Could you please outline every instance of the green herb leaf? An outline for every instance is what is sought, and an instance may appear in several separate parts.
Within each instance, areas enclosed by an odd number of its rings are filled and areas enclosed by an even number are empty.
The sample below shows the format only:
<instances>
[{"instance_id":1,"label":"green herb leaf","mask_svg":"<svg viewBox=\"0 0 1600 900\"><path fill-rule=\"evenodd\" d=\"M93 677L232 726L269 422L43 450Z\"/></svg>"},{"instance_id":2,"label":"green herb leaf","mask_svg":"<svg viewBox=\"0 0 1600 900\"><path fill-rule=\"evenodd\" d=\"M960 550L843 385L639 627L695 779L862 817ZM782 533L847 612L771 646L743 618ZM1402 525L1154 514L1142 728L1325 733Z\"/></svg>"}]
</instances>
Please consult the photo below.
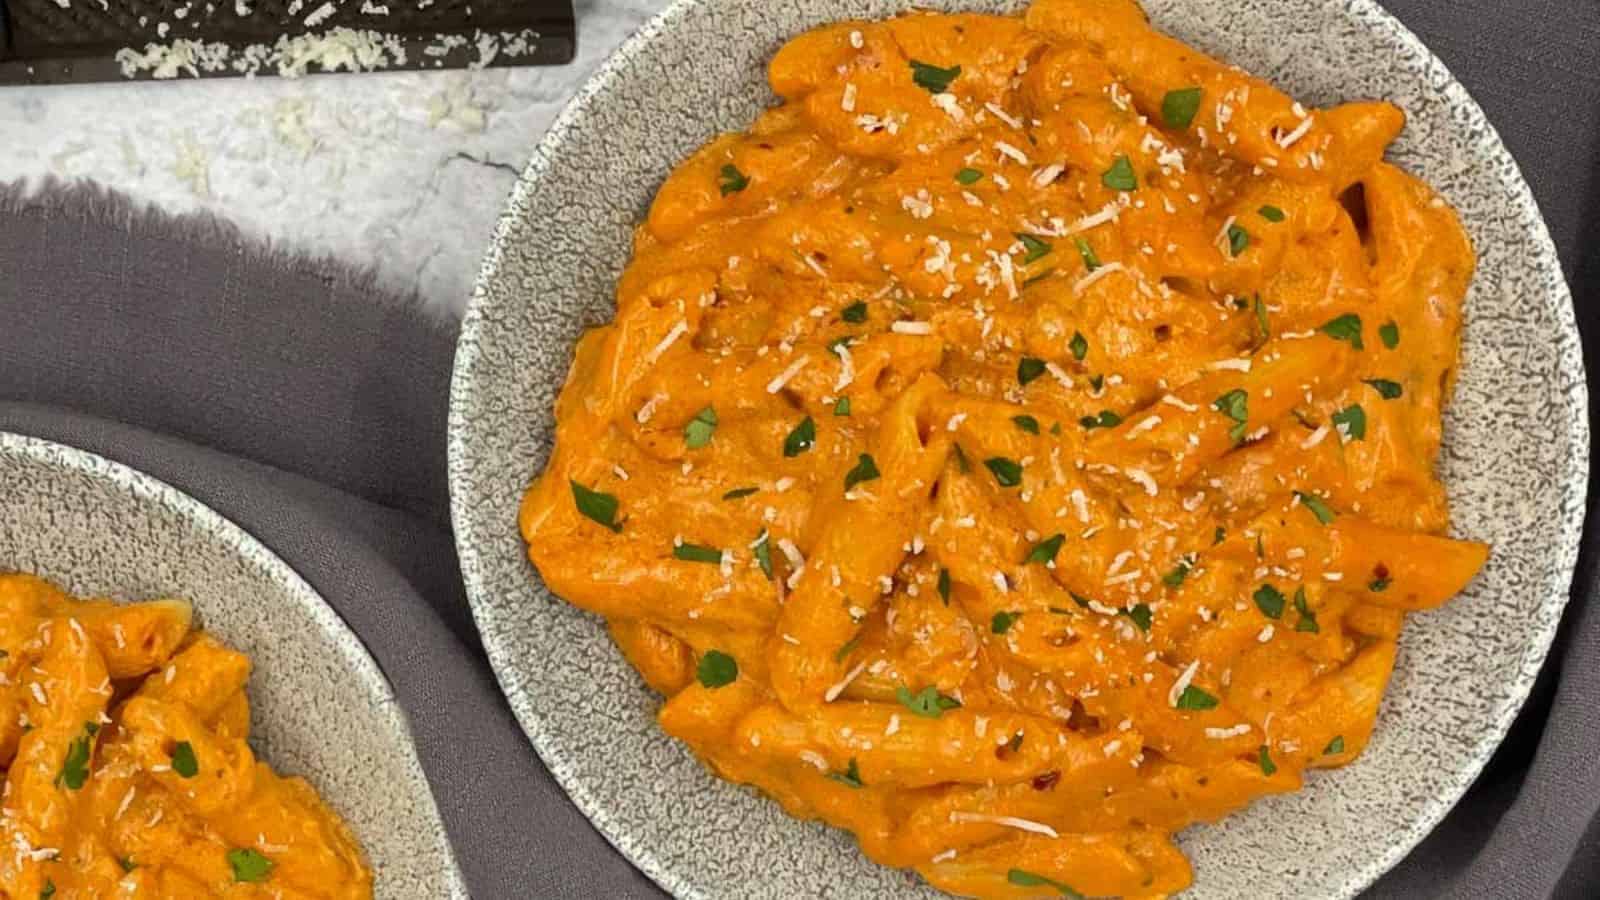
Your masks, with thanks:
<instances>
[{"instance_id":1,"label":"green herb leaf","mask_svg":"<svg viewBox=\"0 0 1600 900\"><path fill-rule=\"evenodd\" d=\"M914 714L920 717L937 719L941 717L944 711L958 708L962 705L954 699L941 694L936 687L931 685L916 693L911 692L906 686L902 685L896 688L896 698Z\"/></svg>"},{"instance_id":2,"label":"green herb leaf","mask_svg":"<svg viewBox=\"0 0 1600 900\"><path fill-rule=\"evenodd\" d=\"M687 449L696 449L704 447L710 442L718 424L717 416L713 407L709 406L698 412L695 416L685 427L684 432L685 442Z\"/></svg>"},{"instance_id":3,"label":"green herb leaf","mask_svg":"<svg viewBox=\"0 0 1600 900\"><path fill-rule=\"evenodd\" d=\"M1219 545L1226 539L1226 529L1221 526L1216 526L1214 533L1213 546Z\"/></svg>"},{"instance_id":4,"label":"green herb leaf","mask_svg":"<svg viewBox=\"0 0 1600 900\"><path fill-rule=\"evenodd\" d=\"M851 415L851 401L849 396L841 396L834 404L833 412L836 417L847 417Z\"/></svg>"},{"instance_id":5,"label":"green herb leaf","mask_svg":"<svg viewBox=\"0 0 1600 900\"><path fill-rule=\"evenodd\" d=\"M1017 619L1021 617L1022 613L1016 612L1003 611L994 613L991 622L991 631L995 634L1003 634L1007 632Z\"/></svg>"},{"instance_id":6,"label":"green herb leaf","mask_svg":"<svg viewBox=\"0 0 1600 900\"><path fill-rule=\"evenodd\" d=\"M1270 777L1275 774L1277 770L1277 766L1271 759L1269 753L1269 749L1265 744L1259 747L1258 760L1258 764L1263 774Z\"/></svg>"},{"instance_id":7,"label":"green herb leaf","mask_svg":"<svg viewBox=\"0 0 1600 900\"><path fill-rule=\"evenodd\" d=\"M1253 305L1258 333L1259 344L1264 344L1271 336L1267 310L1259 294L1254 296Z\"/></svg>"},{"instance_id":8,"label":"green herb leaf","mask_svg":"<svg viewBox=\"0 0 1600 900\"><path fill-rule=\"evenodd\" d=\"M1342 754L1345 750L1345 743L1342 735L1335 736L1323 750L1323 755L1329 755Z\"/></svg>"},{"instance_id":9,"label":"green herb leaf","mask_svg":"<svg viewBox=\"0 0 1600 900\"><path fill-rule=\"evenodd\" d=\"M959 443L952 443L952 453L956 460L959 472L966 473L970 471L970 464L963 449Z\"/></svg>"},{"instance_id":10,"label":"green herb leaf","mask_svg":"<svg viewBox=\"0 0 1600 900\"><path fill-rule=\"evenodd\" d=\"M1310 510L1320 523L1325 525L1331 523L1337 516L1320 497L1304 492L1296 491L1294 495Z\"/></svg>"},{"instance_id":11,"label":"green herb leaf","mask_svg":"<svg viewBox=\"0 0 1600 900\"><path fill-rule=\"evenodd\" d=\"M1296 591L1293 602L1296 609L1300 616L1295 628L1295 632L1319 633L1320 629L1314 613L1309 607L1304 588L1300 587Z\"/></svg>"},{"instance_id":12,"label":"green herb leaf","mask_svg":"<svg viewBox=\"0 0 1600 900\"><path fill-rule=\"evenodd\" d=\"M227 851L226 858L232 870L235 883L258 883L266 881L275 866L274 862L254 849L237 848Z\"/></svg>"},{"instance_id":13,"label":"green herb leaf","mask_svg":"<svg viewBox=\"0 0 1600 900\"><path fill-rule=\"evenodd\" d=\"M962 168L956 172L955 178L960 184L969 186L984 178L984 173L976 169L970 168Z\"/></svg>"},{"instance_id":14,"label":"green herb leaf","mask_svg":"<svg viewBox=\"0 0 1600 900\"><path fill-rule=\"evenodd\" d=\"M1215 708L1218 704L1218 699L1207 692L1192 685L1185 687L1176 704L1176 708L1182 710L1204 711Z\"/></svg>"},{"instance_id":15,"label":"green herb leaf","mask_svg":"<svg viewBox=\"0 0 1600 900\"><path fill-rule=\"evenodd\" d=\"M1397 323L1393 321L1389 321L1383 325L1377 330L1381 341L1386 348L1391 350L1396 348L1400 340L1400 333Z\"/></svg>"},{"instance_id":16,"label":"green herb leaf","mask_svg":"<svg viewBox=\"0 0 1600 900\"><path fill-rule=\"evenodd\" d=\"M950 574L948 568L941 568L939 574L937 582L937 590L944 605L948 607L950 599L952 585Z\"/></svg>"},{"instance_id":17,"label":"green herb leaf","mask_svg":"<svg viewBox=\"0 0 1600 900\"><path fill-rule=\"evenodd\" d=\"M759 488L755 486L749 486L730 490L722 495L722 500L727 501L735 500L750 496L759 492Z\"/></svg>"},{"instance_id":18,"label":"green herb leaf","mask_svg":"<svg viewBox=\"0 0 1600 900\"><path fill-rule=\"evenodd\" d=\"M1163 576L1163 582L1170 587L1176 588L1181 586L1184 582L1191 569L1189 563L1185 561L1180 561L1175 568Z\"/></svg>"},{"instance_id":19,"label":"green herb leaf","mask_svg":"<svg viewBox=\"0 0 1600 900\"><path fill-rule=\"evenodd\" d=\"M765 576L772 579L774 570L771 555L769 534L764 528L752 548L753 554Z\"/></svg>"},{"instance_id":20,"label":"green herb leaf","mask_svg":"<svg viewBox=\"0 0 1600 900\"><path fill-rule=\"evenodd\" d=\"M817 436L815 421L810 416L806 416L787 436L783 445L783 453L786 458L793 458L813 447Z\"/></svg>"},{"instance_id":21,"label":"green herb leaf","mask_svg":"<svg viewBox=\"0 0 1600 900\"><path fill-rule=\"evenodd\" d=\"M723 550L711 547L689 543L682 543L673 546L673 556L679 560L712 564L721 564Z\"/></svg>"},{"instance_id":22,"label":"green herb leaf","mask_svg":"<svg viewBox=\"0 0 1600 900\"><path fill-rule=\"evenodd\" d=\"M1097 270L1102 264L1091 245L1083 237L1074 237L1074 243L1089 272Z\"/></svg>"},{"instance_id":23,"label":"green herb leaf","mask_svg":"<svg viewBox=\"0 0 1600 900\"><path fill-rule=\"evenodd\" d=\"M909 61L915 83L933 94L945 93L951 84L961 73L963 69L959 65L947 68L942 68L916 60Z\"/></svg>"},{"instance_id":24,"label":"green herb leaf","mask_svg":"<svg viewBox=\"0 0 1600 900\"><path fill-rule=\"evenodd\" d=\"M993 457L985 460L984 465L990 470L998 484L1003 487L1014 487L1020 485L1022 478L1022 466L1015 461L1005 457Z\"/></svg>"},{"instance_id":25,"label":"green herb leaf","mask_svg":"<svg viewBox=\"0 0 1600 900\"><path fill-rule=\"evenodd\" d=\"M744 191L749 185L750 181L736 166L730 163L723 166L720 171L719 184L721 195L725 197L730 194Z\"/></svg>"},{"instance_id":26,"label":"green herb leaf","mask_svg":"<svg viewBox=\"0 0 1600 900\"><path fill-rule=\"evenodd\" d=\"M1165 94L1162 105L1162 118L1169 127L1180 130L1187 129L1197 114L1202 96L1202 89L1197 86L1170 91Z\"/></svg>"},{"instance_id":27,"label":"green herb leaf","mask_svg":"<svg viewBox=\"0 0 1600 900\"><path fill-rule=\"evenodd\" d=\"M1403 386L1396 382L1384 379L1363 379L1364 383L1368 385L1378 392L1383 399L1392 400L1400 398L1403 394Z\"/></svg>"},{"instance_id":28,"label":"green herb leaf","mask_svg":"<svg viewBox=\"0 0 1600 900\"><path fill-rule=\"evenodd\" d=\"M1264 584L1254 592L1253 597L1255 604L1264 616L1274 620L1281 619L1285 605L1286 598L1278 589L1269 584Z\"/></svg>"},{"instance_id":29,"label":"green herb leaf","mask_svg":"<svg viewBox=\"0 0 1600 900\"><path fill-rule=\"evenodd\" d=\"M581 514L614 532L620 533L622 529L621 523L615 521L619 506L617 498L613 495L588 489L573 479L570 483L576 507Z\"/></svg>"},{"instance_id":30,"label":"green herb leaf","mask_svg":"<svg viewBox=\"0 0 1600 900\"><path fill-rule=\"evenodd\" d=\"M1362 335L1362 322L1359 316L1351 313L1347 313L1327 322L1320 329L1324 334L1337 340L1343 340L1349 342L1357 350L1364 350Z\"/></svg>"},{"instance_id":31,"label":"green herb leaf","mask_svg":"<svg viewBox=\"0 0 1600 900\"><path fill-rule=\"evenodd\" d=\"M1104 410L1096 416L1085 416L1079 419L1079 424L1088 431L1098 428L1114 428L1121 424L1123 420L1118 414L1109 410Z\"/></svg>"},{"instance_id":32,"label":"green herb leaf","mask_svg":"<svg viewBox=\"0 0 1600 900\"><path fill-rule=\"evenodd\" d=\"M1089 384L1094 392L1098 392L1103 389L1104 381L1104 376L1100 374L1094 374L1089 377Z\"/></svg>"},{"instance_id":33,"label":"green herb leaf","mask_svg":"<svg viewBox=\"0 0 1600 900\"><path fill-rule=\"evenodd\" d=\"M1369 591L1376 593L1381 593L1387 590L1392 584L1392 579L1386 575L1375 578L1369 583L1368 587Z\"/></svg>"},{"instance_id":34,"label":"green herb leaf","mask_svg":"<svg viewBox=\"0 0 1600 900\"><path fill-rule=\"evenodd\" d=\"M1248 392L1242 389L1234 389L1221 396L1212 404L1213 408L1225 415L1236 424L1229 431L1229 438L1236 444L1243 440L1248 428Z\"/></svg>"},{"instance_id":35,"label":"green herb leaf","mask_svg":"<svg viewBox=\"0 0 1600 900\"><path fill-rule=\"evenodd\" d=\"M93 744L93 736L99 727L93 723L86 723L84 734L70 742L61 768L54 782L58 786L63 786L70 790L80 790L89 778L89 766Z\"/></svg>"},{"instance_id":36,"label":"green herb leaf","mask_svg":"<svg viewBox=\"0 0 1600 900\"><path fill-rule=\"evenodd\" d=\"M1271 205L1263 205L1258 211L1261 216L1268 221L1274 223L1280 223L1286 220L1286 214L1278 207Z\"/></svg>"},{"instance_id":37,"label":"green herb leaf","mask_svg":"<svg viewBox=\"0 0 1600 900\"><path fill-rule=\"evenodd\" d=\"M1075 331L1072 339L1069 344L1069 349L1075 359L1081 362L1085 359L1089 351L1089 346L1087 341L1080 332Z\"/></svg>"},{"instance_id":38,"label":"green herb leaf","mask_svg":"<svg viewBox=\"0 0 1600 900\"><path fill-rule=\"evenodd\" d=\"M1025 386L1045 373L1047 364L1041 359L1028 357L1024 357L1018 361L1017 378L1020 384Z\"/></svg>"},{"instance_id":39,"label":"green herb leaf","mask_svg":"<svg viewBox=\"0 0 1600 900\"><path fill-rule=\"evenodd\" d=\"M1037 435L1041 433L1039 424L1036 418L1029 415L1017 415L1010 418L1012 422L1020 429L1030 434Z\"/></svg>"},{"instance_id":40,"label":"green herb leaf","mask_svg":"<svg viewBox=\"0 0 1600 900\"><path fill-rule=\"evenodd\" d=\"M47 878L44 884L39 891L39 900L49 900L55 896L57 890L52 879Z\"/></svg>"},{"instance_id":41,"label":"green herb leaf","mask_svg":"<svg viewBox=\"0 0 1600 900\"><path fill-rule=\"evenodd\" d=\"M1048 887L1056 890L1059 894L1072 900L1084 900L1084 895L1066 884L1022 869L1013 868L1008 870L1007 879L1010 884L1021 887Z\"/></svg>"},{"instance_id":42,"label":"green herb leaf","mask_svg":"<svg viewBox=\"0 0 1600 900\"><path fill-rule=\"evenodd\" d=\"M841 317L843 321L853 324L862 324L868 319L868 307L864 301L857 301L841 309Z\"/></svg>"},{"instance_id":43,"label":"green herb leaf","mask_svg":"<svg viewBox=\"0 0 1600 900\"><path fill-rule=\"evenodd\" d=\"M1364 440L1366 434L1367 418L1362 405L1355 404L1332 414L1331 419L1335 426L1344 426L1344 432L1350 440Z\"/></svg>"},{"instance_id":44,"label":"green herb leaf","mask_svg":"<svg viewBox=\"0 0 1600 900\"><path fill-rule=\"evenodd\" d=\"M826 777L849 787L858 789L864 786L860 776L857 759L852 757L845 772L832 772L826 773Z\"/></svg>"},{"instance_id":45,"label":"green herb leaf","mask_svg":"<svg viewBox=\"0 0 1600 900\"><path fill-rule=\"evenodd\" d=\"M1024 264L1030 264L1051 253L1054 246L1035 235L1026 233L1017 233L1015 235L1025 248Z\"/></svg>"},{"instance_id":46,"label":"green herb leaf","mask_svg":"<svg viewBox=\"0 0 1600 900\"><path fill-rule=\"evenodd\" d=\"M121 857L117 859L119 865L125 873L130 872L137 868L137 864L133 861L131 857Z\"/></svg>"},{"instance_id":47,"label":"green herb leaf","mask_svg":"<svg viewBox=\"0 0 1600 900\"><path fill-rule=\"evenodd\" d=\"M1248 231L1238 224L1229 225L1227 232L1230 252L1233 257L1238 257L1248 248L1251 242L1251 237Z\"/></svg>"},{"instance_id":48,"label":"green herb leaf","mask_svg":"<svg viewBox=\"0 0 1600 900\"><path fill-rule=\"evenodd\" d=\"M738 664L732 656L717 650L708 650L699 661L697 668L697 679L702 686L711 689L723 687L735 681L738 676Z\"/></svg>"},{"instance_id":49,"label":"green herb leaf","mask_svg":"<svg viewBox=\"0 0 1600 900\"><path fill-rule=\"evenodd\" d=\"M1108 188L1119 191L1133 191L1137 189L1137 179L1130 160L1126 155L1118 155L1112 165L1102 176L1102 183Z\"/></svg>"},{"instance_id":50,"label":"green herb leaf","mask_svg":"<svg viewBox=\"0 0 1600 900\"><path fill-rule=\"evenodd\" d=\"M859 483L878 479L882 476L875 464L873 457L868 454L859 454L857 465L846 474L844 482L844 490L848 492Z\"/></svg>"},{"instance_id":51,"label":"green herb leaf","mask_svg":"<svg viewBox=\"0 0 1600 900\"><path fill-rule=\"evenodd\" d=\"M1034 545L1025 559L1023 564L1048 564L1054 561L1064 543L1064 534L1058 533L1041 541Z\"/></svg>"},{"instance_id":52,"label":"green herb leaf","mask_svg":"<svg viewBox=\"0 0 1600 900\"><path fill-rule=\"evenodd\" d=\"M1152 624L1153 616L1151 608L1146 603L1139 603L1132 607L1120 611L1120 614L1125 615L1142 631L1148 632Z\"/></svg>"},{"instance_id":53,"label":"green herb leaf","mask_svg":"<svg viewBox=\"0 0 1600 900\"><path fill-rule=\"evenodd\" d=\"M199 771L198 761L191 743L187 741L182 741L175 744L171 757L173 771L183 778L192 778L197 776Z\"/></svg>"}]
</instances>

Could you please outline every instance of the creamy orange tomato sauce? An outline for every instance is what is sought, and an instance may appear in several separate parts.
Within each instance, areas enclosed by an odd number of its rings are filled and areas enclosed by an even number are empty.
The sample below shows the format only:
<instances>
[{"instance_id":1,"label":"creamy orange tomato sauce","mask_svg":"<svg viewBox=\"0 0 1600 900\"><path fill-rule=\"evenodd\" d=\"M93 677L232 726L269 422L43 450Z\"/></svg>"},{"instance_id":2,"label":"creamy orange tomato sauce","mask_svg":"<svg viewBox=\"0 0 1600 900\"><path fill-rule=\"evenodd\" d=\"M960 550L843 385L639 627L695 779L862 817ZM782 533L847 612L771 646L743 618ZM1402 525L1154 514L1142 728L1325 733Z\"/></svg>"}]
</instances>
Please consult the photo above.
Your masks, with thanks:
<instances>
[{"instance_id":1,"label":"creamy orange tomato sauce","mask_svg":"<svg viewBox=\"0 0 1600 900\"><path fill-rule=\"evenodd\" d=\"M606 618L616 643L665 701L659 720L722 777L759 788L794 814L851 829L867 855L963 896L1169 895L1192 880L1172 833L1301 785L1305 771L1351 763L1368 743L1406 612L1438 606L1462 589L1486 559L1486 546L1446 539L1446 497L1433 472L1474 254L1453 212L1428 186L1381 160L1404 117L1380 101L1309 110L1266 83L1153 31L1129 0L1039 0L1023 18L926 14L824 27L793 40L771 62L770 81L785 103L696 152L661 187L618 288L616 321L585 334L557 408L557 448L521 510L531 558L555 593Z\"/></svg>"},{"instance_id":2,"label":"creamy orange tomato sauce","mask_svg":"<svg viewBox=\"0 0 1600 900\"><path fill-rule=\"evenodd\" d=\"M248 658L192 627L189 604L171 600L126 604L72 598L39 578L0 574L0 855L0 899L9 900L73 900L77 898L258 898L363 900L372 896L372 876L349 829L304 780L278 776L249 750Z\"/></svg>"}]
</instances>

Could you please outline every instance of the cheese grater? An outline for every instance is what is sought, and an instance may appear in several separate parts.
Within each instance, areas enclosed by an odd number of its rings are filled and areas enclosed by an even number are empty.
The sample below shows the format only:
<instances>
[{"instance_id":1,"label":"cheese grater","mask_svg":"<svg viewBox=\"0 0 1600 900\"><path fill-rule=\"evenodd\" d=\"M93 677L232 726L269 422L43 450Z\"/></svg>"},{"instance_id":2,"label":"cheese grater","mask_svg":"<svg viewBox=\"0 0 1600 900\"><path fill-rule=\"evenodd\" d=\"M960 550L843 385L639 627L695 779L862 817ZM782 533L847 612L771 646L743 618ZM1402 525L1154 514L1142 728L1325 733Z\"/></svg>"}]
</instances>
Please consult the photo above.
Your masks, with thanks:
<instances>
[{"instance_id":1,"label":"cheese grater","mask_svg":"<svg viewBox=\"0 0 1600 900\"><path fill-rule=\"evenodd\" d=\"M572 0L0 0L0 85L268 75L293 77L315 73L565 64L576 54Z\"/></svg>"}]
</instances>

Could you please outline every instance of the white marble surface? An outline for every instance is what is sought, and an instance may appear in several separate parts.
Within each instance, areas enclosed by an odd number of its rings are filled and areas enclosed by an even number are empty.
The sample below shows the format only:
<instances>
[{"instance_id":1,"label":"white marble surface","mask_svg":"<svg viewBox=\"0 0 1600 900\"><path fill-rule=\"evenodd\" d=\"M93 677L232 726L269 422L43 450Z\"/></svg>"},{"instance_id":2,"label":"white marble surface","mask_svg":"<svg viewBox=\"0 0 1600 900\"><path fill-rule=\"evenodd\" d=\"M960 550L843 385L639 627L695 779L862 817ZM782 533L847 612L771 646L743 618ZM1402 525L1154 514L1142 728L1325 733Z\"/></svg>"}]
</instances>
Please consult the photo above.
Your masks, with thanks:
<instances>
[{"instance_id":1,"label":"white marble surface","mask_svg":"<svg viewBox=\"0 0 1600 900\"><path fill-rule=\"evenodd\" d=\"M93 180L173 211L208 209L281 247L324 254L376 271L384 285L397 292L415 292L433 309L458 316L464 308L484 248L508 191L548 124L601 60L669 0L577 0L579 59L569 66L448 72L315 76L294 80L272 78L0 89L0 182L50 177Z\"/></svg>"}]
</instances>

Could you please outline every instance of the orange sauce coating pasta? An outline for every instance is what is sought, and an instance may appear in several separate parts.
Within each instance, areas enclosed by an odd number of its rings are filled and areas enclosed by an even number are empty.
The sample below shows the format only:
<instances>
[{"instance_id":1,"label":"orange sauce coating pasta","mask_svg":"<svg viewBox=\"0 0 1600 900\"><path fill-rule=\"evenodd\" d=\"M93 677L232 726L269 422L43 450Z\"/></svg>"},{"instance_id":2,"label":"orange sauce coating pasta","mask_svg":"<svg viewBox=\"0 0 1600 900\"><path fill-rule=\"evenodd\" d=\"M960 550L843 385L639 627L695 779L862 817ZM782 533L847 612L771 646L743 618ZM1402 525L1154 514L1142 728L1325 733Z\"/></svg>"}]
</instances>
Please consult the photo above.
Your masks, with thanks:
<instances>
[{"instance_id":1,"label":"orange sauce coating pasta","mask_svg":"<svg viewBox=\"0 0 1600 900\"><path fill-rule=\"evenodd\" d=\"M249 749L248 659L203 632L192 631L189 604L170 600L130 604L74 599L38 578L0 574L0 889L0 900L73 900L96 897L309 900L365 900L372 897L372 875L350 830L303 779L279 777Z\"/></svg>"},{"instance_id":2,"label":"orange sauce coating pasta","mask_svg":"<svg viewBox=\"0 0 1600 900\"><path fill-rule=\"evenodd\" d=\"M1382 160L1404 117L1380 101L1309 110L1266 83L1153 31L1130 0L1039 0L1023 18L925 14L823 27L794 39L772 61L769 79L784 103L693 154L662 185L618 287L616 320L583 336L557 410L557 447L524 501L520 523L532 560L553 592L608 619L615 642L665 700L659 720L722 777L759 788L792 813L852 830L867 856L963 896L1167 896L1192 880L1172 833L1301 785L1305 770L1345 765L1360 755L1372 731L1405 613L1438 606L1463 589L1487 558L1486 546L1447 538L1447 501L1434 472L1474 253L1453 211L1426 185Z\"/></svg>"}]
</instances>

